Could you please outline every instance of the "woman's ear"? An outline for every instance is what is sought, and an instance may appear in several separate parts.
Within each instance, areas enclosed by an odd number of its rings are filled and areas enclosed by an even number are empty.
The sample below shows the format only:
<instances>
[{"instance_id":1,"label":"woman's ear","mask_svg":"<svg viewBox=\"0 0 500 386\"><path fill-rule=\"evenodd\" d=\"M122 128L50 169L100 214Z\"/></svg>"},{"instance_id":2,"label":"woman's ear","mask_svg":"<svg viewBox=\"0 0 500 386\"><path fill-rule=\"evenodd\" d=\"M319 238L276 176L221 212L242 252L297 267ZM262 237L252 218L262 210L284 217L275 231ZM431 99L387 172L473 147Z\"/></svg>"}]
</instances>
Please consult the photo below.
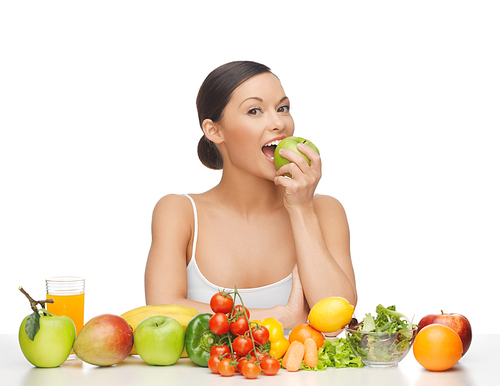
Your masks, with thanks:
<instances>
[{"instance_id":1,"label":"woman's ear","mask_svg":"<svg viewBox=\"0 0 500 386\"><path fill-rule=\"evenodd\" d=\"M206 137L211 141L216 144L220 144L225 141L224 140L222 133L217 125L210 119L205 119L202 124L202 129Z\"/></svg>"}]
</instances>

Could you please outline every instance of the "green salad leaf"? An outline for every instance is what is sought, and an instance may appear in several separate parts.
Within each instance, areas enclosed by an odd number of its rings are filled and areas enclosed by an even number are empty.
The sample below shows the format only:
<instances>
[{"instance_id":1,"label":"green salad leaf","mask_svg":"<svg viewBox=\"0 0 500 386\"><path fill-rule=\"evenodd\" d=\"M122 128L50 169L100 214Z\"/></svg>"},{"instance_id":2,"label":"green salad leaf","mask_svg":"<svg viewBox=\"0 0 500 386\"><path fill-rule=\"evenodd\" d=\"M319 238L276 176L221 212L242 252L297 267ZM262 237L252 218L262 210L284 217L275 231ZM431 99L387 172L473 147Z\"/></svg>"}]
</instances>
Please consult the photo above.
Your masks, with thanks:
<instances>
[{"instance_id":1,"label":"green salad leaf","mask_svg":"<svg viewBox=\"0 0 500 386\"><path fill-rule=\"evenodd\" d=\"M355 355L345 338L326 338L322 346L318 351L318 364L313 368L306 366L303 363L300 369L305 370L311 370L320 371L324 370L328 367L344 368L349 367L355 367L360 368L364 366L360 358Z\"/></svg>"},{"instance_id":2,"label":"green salad leaf","mask_svg":"<svg viewBox=\"0 0 500 386\"><path fill-rule=\"evenodd\" d=\"M360 333L352 333L348 340L356 347L356 351L362 358L380 362L389 362L398 357L409 348L416 332L414 330L417 326L413 324L406 316L396 310L396 306L385 307L379 304L376 308L377 314L375 318L370 314L366 314L362 322L358 325L352 328ZM370 334L371 332L384 333L382 334Z\"/></svg>"}]
</instances>

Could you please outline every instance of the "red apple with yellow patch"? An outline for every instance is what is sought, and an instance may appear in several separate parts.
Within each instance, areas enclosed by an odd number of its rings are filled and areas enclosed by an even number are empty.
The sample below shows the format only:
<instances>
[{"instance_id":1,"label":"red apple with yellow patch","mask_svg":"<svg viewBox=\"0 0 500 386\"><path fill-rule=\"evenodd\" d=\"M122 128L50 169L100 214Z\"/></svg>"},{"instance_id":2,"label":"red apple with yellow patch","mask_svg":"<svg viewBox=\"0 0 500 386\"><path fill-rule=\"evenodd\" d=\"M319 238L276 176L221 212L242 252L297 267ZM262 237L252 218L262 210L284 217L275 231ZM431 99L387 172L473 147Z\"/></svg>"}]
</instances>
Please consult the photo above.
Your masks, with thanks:
<instances>
[{"instance_id":1,"label":"red apple with yellow patch","mask_svg":"<svg viewBox=\"0 0 500 386\"><path fill-rule=\"evenodd\" d=\"M447 326L453 329L459 336L462 342L463 347L463 351L462 356L465 355L471 344L472 338L472 332L470 323L466 317L460 314L454 313L445 313L441 310L441 314L430 314L423 317L418 324L418 331L431 324L439 324Z\"/></svg>"}]
</instances>

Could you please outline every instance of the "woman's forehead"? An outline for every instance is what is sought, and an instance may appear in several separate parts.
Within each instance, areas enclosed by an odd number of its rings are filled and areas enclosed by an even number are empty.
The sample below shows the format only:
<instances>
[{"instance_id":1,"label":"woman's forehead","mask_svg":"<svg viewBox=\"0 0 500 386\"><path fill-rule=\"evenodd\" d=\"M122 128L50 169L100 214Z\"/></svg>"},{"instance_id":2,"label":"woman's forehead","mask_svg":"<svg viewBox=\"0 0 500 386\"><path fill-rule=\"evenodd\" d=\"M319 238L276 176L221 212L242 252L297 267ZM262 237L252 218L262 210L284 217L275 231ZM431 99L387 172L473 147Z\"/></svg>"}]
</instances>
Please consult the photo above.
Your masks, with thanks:
<instances>
[{"instance_id":1,"label":"woman's forehead","mask_svg":"<svg viewBox=\"0 0 500 386\"><path fill-rule=\"evenodd\" d=\"M268 72L256 75L244 82L233 91L230 102L241 102L248 98L259 98L263 99L263 97L270 94L279 93L285 95L280 80L273 74Z\"/></svg>"}]
</instances>

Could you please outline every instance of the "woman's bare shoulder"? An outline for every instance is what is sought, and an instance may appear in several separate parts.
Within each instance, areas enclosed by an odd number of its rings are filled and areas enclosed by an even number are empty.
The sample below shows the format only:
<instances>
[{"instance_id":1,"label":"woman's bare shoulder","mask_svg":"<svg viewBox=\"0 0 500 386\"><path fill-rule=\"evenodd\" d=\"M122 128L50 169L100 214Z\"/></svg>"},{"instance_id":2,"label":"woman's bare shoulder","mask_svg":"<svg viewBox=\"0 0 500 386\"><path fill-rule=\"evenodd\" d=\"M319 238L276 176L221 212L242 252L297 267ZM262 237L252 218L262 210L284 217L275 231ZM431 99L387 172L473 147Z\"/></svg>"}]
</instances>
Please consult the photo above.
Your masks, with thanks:
<instances>
[{"instance_id":1,"label":"woman's bare shoulder","mask_svg":"<svg viewBox=\"0 0 500 386\"><path fill-rule=\"evenodd\" d=\"M337 212L345 215L345 211L343 206L338 199L328 195L314 195L314 205L315 209L321 211L321 212L326 211L331 213L332 211Z\"/></svg>"},{"instance_id":2,"label":"woman's bare shoulder","mask_svg":"<svg viewBox=\"0 0 500 386\"><path fill-rule=\"evenodd\" d=\"M193 218L193 209L188 197L184 195L174 194L169 194L160 198L156 204L153 211L153 223L168 223L177 222L177 225L181 226L183 224L190 224L190 219Z\"/></svg>"}]
</instances>

